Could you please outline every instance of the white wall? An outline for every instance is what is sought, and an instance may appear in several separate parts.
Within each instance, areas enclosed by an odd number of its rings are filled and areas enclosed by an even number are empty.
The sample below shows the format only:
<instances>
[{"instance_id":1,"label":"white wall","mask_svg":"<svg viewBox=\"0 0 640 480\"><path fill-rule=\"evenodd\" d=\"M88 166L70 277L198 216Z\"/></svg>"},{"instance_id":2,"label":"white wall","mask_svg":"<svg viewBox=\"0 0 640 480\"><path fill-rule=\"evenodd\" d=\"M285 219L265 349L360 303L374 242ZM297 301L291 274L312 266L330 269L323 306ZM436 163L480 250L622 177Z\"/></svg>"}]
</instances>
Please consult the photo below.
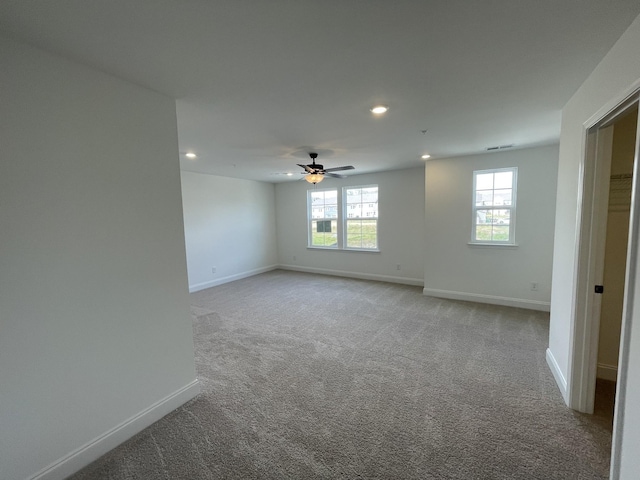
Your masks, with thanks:
<instances>
[{"instance_id":1,"label":"white wall","mask_svg":"<svg viewBox=\"0 0 640 480\"><path fill-rule=\"evenodd\" d=\"M570 373L570 355L572 351L572 337L575 326L573 302L576 279L576 240L579 230L577 221L579 195L578 188L584 151L585 125L590 125L601 114L619 102L628 94L640 86L640 17L638 17L569 101L563 110L559 164L550 330L549 351L555 360L557 372L567 378ZM636 454L640 441L640 349L640 314L635 312L629 337L628 364L625 378L618 381L626 383L626 395L617 398L617 419L625 423L616 426L614 445L619 437L616 456L613 460L615 469L620 468L620 478L627 479L637 478L637 473L640 469L640 457ZM640 301L640 291L634 298ZM624 375L622 364L619 375Z\"/></svg>"},{"instance_id":2,"label":"white wall","mask_svg":"<svg viewBox=\"0 0 640 480\"><path fill-rule=\"evenodd\" d=\"M32 478L63 478L196 394L191 321L189 315L182 218L175 106L173 100L80 65L0 38L0 280L0 476L4 480Z\"/></svg>"},{"instance_id":3,"label":"white wall","mask_svg":"<svg viewBox=\"0 0 640 480\"><path fill-rule=\"evenodd\" d=\"M545 310L549 310L551 285L551 269L558 146L546 146L536 148L489 153L465 157L430 160L426 166L426 230L424 278L424 293L428 295ZM518 167L516 219L516 246L487 246L469 245L472 228L473 170ZM538 283L538 291L531 291L531 282Z\"/></svg>"},{"instance_id":4,"label":"white wall","mask_svg":"<svg viewBox=\"0 0 640 480\"><path fill-rule=\"evenodd\" d=\"M182 190L188 273L190 291L195 291L269 270L275 268L277 262L276 241L275 188L273 184L182 171Z\"/></svg>"},{"instance_id":5,"label":"white wall","mask_svg":"<svg viewBox=\"0 0 640 480\"><path fill-rule=\"evenodd\" d=\"M422 254L424 239L424 174L423 167L371 174L351 175L345 179L326 178L317 188L352 186L375 184L379 185L379 237L380 253L307 249L307 190L314 187L303 181L276 184L277 237L279 262L282 268L418 285L422 285Z\"/></svg>"}]
</instances>

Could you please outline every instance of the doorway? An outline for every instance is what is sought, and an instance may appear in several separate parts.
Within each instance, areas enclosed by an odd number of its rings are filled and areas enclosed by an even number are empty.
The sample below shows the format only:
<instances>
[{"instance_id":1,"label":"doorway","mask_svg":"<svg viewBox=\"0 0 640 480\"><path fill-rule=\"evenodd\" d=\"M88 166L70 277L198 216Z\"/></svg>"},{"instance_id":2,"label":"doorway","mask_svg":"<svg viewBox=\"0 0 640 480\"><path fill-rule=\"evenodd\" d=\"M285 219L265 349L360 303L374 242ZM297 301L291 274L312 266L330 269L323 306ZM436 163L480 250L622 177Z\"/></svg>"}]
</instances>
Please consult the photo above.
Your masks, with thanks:
<instances>
[{"instance_id":1,"label":"doorway","mask_svg":"<svg viewBox=\"0 0 640 480\"><path fill-rule=\"evenodd\" d=\"M581 196L578 200L580 207L580 225L577 256L576 287L574 294L575 321L574 337L569 376L570 385L568 403L573 409L590 414L594 412L599 345L600 319L604 294L596 293L595 287L604 285L605 293L608 287L604 283L605 253L611 180L615 123L635 114L637 124L638 95L637 91L593 123L585 135L585 153L580 188ZM633 186L629 201L631 218L640 213L640 206L635 205L640 199L635 186L639 179L636 174L627 180ZM635 233L624 238L624 234L616 233L625 245L633 245L639 239ZM619 362L605 364L614 367L607 372L620 379L620 369L614 365ZM628 257L635 252L627 252L624 263L618 270L626 270ZM630 285L623 284L623 299L627 298ZM636 143L633 147L633 158L637 160L637 133ZM637 169L636 160L627 160ZM622 321L622 331L626 329L626 322ZM616 170L623 163L616 161ZM626 305L623 300L623 317ZM613 356L619 352L619 346ZM612 334L615 339L620 336Z\"/></svg>"},{"instance_id":2,"label":"doorway","mask_svg":"<svg viewBox=\"0 0 640 480\"><path fill-rule=\"evenodd\" d=\"M628 243L636 140L638 123L638 104L634 103L628 108L617 115L609 122L597 128L602 129L610 129L605 147L608 151L599 153L609 157L609 177L602 277L603 292L601 296L599 315L596 376L594 398L594 415L603 419L609 429L613 429L613 418L624 301Z\"/></svg>"},{"instance_id":3,"label":"doorway","mask_svg":"<svg viewBox=\"0 0 640 480\"><path fill-rule=\"evenodd\" d=\"M597 293L595 287L604 285L605 249L606 241L615 123L638 109L638 93L636 92L594 122L586 132L585 141L585 150L578 201L580 208L580 225L578 241L576 280L574 295L575 323L569 378L570 385L568 403L573 409L590 414L594 412L597 370L598 365L601 304L604 294ZM640 208L635 208L634 203L639 200L634 197L636 188L632 188L630 203L632 217ZM609 373L618 372L611 375L619 379L619 370L612 361ZM628 237L621 241L627 245L638 239ZM638 179L635 174L628 180L633 186ZM626 284L623 299L630 287ZM621 269L626 269L627 257L625 261ZM634 145L634 158L637 158L637 153ZM622 330L625 330L625 322L622 322ZM617 237L625 237L619 233ZM632 160L634 167L636 162Z\"/></svg>"}]
</instances>

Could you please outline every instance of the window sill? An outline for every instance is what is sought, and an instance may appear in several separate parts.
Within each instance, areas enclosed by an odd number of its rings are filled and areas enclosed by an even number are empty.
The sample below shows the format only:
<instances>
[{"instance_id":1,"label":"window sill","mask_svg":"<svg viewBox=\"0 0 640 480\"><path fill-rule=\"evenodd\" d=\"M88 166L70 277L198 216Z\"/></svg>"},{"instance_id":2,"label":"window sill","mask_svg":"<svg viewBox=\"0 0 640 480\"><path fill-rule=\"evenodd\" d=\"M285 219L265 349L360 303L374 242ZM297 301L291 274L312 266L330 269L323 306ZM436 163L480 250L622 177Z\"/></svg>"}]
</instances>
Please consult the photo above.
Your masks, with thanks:
<instances>
[{"instance_id":1,"label":"window sill","mask_svg":"<svg viewBox=\"0 0 640 480\"><path fill-rule=\"evenodd\" d=\"M345 248L323 247L317 247L307 246L307 250L333 251L338 252L344 252L367 253L379 253L382 252L378 249L357 249Z\"/></svg>"},{"instance_id":2,"label":"window sill","mask_svg":"<svg viewBox=\"0 0 640 480\"><path fill-rule=\"evenodd\" d=\"M520 246L516 243L510 244L512 243L492 243L472 242L468 242L468 245L472 247L503 247L512 248Z\"/></svg>"}]
</instances>

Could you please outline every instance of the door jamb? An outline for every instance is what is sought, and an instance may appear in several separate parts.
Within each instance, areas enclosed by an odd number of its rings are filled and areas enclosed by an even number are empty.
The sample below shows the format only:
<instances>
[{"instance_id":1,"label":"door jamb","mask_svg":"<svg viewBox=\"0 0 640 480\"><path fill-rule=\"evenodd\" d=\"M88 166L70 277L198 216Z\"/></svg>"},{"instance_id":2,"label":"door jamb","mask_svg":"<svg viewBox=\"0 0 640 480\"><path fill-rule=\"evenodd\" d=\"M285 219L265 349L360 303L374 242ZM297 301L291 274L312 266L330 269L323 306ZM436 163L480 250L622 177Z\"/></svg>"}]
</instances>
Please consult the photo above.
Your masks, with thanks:
<instances>
[{"instance_id":1,"label":"door jamb","mask_svg":"<svg viewBox=\"0 0 640 480\"><path fill-rule=\"evenodd\" d=\"M595 136L597 131L607 127L621 114L638 103L640 89L636 86L635 90L621 101L584 125L583 157L580 166L580 176L578 210L579 223L576 252L575 287L573 294L573 316L572 339L568 377L568 404L570 408L587 413L592 413L593 406L597 356L597 347L599 316L594 320L594 308L600 307L593 302L593 290L598 271L597 264L603 254L604 243L602 239L598 243L598 222L606 219L607 212L602 210L602 203L609 201L602 195L608 192L610 157L607 165L602 165L602 158L597 158L598 148Z\"/></svg>"}]
</instances>

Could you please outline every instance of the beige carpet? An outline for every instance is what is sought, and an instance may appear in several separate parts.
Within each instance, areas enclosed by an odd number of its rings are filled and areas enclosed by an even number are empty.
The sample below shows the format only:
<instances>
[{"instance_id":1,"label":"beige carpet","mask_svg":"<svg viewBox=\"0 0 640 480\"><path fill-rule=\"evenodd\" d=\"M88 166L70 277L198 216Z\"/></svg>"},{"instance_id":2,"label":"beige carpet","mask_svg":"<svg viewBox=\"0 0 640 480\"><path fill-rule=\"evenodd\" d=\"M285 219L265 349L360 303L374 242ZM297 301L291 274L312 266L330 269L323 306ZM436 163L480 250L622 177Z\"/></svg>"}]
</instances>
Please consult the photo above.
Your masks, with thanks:
<instances>
[{"instance_id":1,"label":"beige carpet","mask_svg":"<svg viewBox=\"0 0 640 480\"><path fill-rule=\"evenodd\" d=\"M71 478L75 479L547 479L576 479L607 478L610 446L609 422L598 417L577 414L565 407L545 361L548 332L548 313L424 297L418 287L280 271L275 271L192 294L196 365L204 393Z\"/></svg>"}]
</instances>

